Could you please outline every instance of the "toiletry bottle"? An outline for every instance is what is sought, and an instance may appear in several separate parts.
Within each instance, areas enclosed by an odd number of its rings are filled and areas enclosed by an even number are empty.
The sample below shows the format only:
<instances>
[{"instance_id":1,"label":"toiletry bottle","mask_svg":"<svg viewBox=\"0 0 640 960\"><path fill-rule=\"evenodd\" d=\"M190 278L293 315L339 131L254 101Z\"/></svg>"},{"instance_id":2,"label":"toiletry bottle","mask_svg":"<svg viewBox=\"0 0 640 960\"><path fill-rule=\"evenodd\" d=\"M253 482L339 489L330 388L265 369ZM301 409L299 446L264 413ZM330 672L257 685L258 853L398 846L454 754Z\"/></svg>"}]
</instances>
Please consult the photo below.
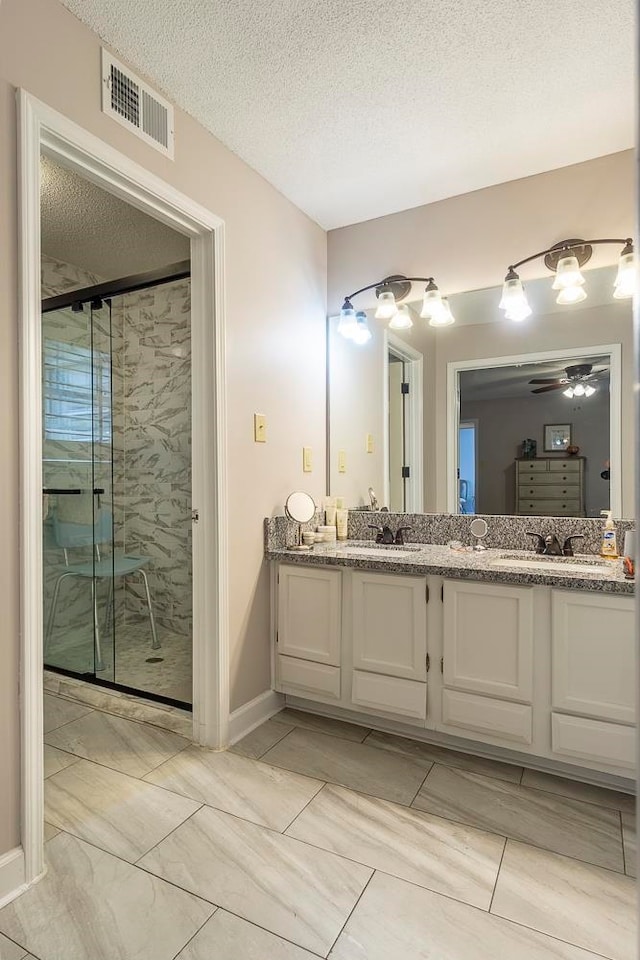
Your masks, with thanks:
<instances>
[{"instance_id":1,"label":"toiletry bottle","mask_svg":"<svg viewBox=\"0 0 640 960\"><path fill-rule=\"evenodd\" d=\"M339 508L336 512L337 540L348 540L348 510L345 508Z\"/></svg>"},{"instance_id":2,"label":"toiletry bottle","mask_svg":"<svg viewBox=\"0 0 640 960\"><path fill-rule=\"evenodd\" d=\"M325 512L325 524L329 526L335 526L336 522L336 498L330 497L326 497L324 502Z\"/></svg>"},{"instance_id":3,"label":"toiletry bottle","mask_svg":"<svg viewBox=\"0 0 640 960\"><path fill-rule=\"evenodd\" d=\"M600 512L606 519L603 529L600 555L604 558L611 559L616 559L618 556L615 525L612 519L612 510L604 510Z\"/></svg>"}]
</instances>

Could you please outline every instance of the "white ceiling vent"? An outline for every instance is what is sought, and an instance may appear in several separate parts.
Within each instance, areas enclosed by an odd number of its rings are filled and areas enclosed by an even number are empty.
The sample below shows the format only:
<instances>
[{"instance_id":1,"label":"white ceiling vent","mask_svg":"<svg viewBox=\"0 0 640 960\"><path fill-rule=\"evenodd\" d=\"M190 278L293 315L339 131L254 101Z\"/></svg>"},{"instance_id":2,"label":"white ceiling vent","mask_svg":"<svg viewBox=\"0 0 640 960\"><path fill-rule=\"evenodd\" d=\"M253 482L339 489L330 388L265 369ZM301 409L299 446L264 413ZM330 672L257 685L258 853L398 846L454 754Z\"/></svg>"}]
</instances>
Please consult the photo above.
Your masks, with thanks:
<instances>
[{"instance_id":1,"label":"white ceiling vent","mask_svg":"<svg viewBox=\"0 0 640 960\"><path fill-rule=\"evenodd\" d=\"M102 110L142 139L172 159L174 155L174 111L170 103L159 95L102 47Z\"/></svg>"}]
</instances>

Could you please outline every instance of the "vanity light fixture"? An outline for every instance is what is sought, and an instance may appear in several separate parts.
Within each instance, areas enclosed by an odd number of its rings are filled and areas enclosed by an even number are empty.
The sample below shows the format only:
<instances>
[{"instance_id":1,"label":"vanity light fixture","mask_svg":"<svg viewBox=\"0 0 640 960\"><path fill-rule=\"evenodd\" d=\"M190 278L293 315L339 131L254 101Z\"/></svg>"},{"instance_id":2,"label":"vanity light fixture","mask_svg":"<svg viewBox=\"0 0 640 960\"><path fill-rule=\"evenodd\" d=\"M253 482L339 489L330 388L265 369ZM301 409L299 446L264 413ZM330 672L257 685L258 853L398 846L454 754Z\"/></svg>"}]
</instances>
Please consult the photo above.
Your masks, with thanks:
<instances>
[{"instance_id":1,"label":"vanity light fixture","mask_svg":"<svg viewBox=\"0 0 640 960\"><path fill-rule=\"evenodd\" d=\"M525 264L542 257L548 269L556 274L551 288L558 291L556 301L559 305L579 303L586 299L585 280L580 268L592 257L593 246L603 244L622 244L623 248L620 254L613 295L615 299L625 299L633 296L636 285L636 268L632 239L601 238L592 240L568 239L510 265L506 274L499 308L504 310L506 320L520 321L531 315L532 311L525 294L517 269Z\"/></svg>"},{"instance_id":2,"label":"vanity light fixture","mask_svg":"<svg viewBox=\"0 0 640 960\"><path fill-rule=\"evenodd\" d=\"M351 337L354 343L359 345L363 345L372 339L372 334L368 324L367 314L363 311L358 311L356 314L356 325Z\"/></svg>"},{"instance_id":3,"label":"vanity light fixture","mask_svg":"<svg viewBox=\"0 0 640 960\"><path fill-rule=\"evenodd\" d=\"M420 316L434 326L446 326L455 322L449 304L442 296L432 277L406 277L402 275L392 275L361 288L345 298L340 314L338 325L338 332L357 343L366 343L371 335L365 315L364 320L358 320L352 301L354 297L368 290L374 290L378 301L375 313L376 319L389 321L390 329L408 329L414 325L408 306L398 304L407 297L411 291L413 282L426 284Z\"/></svg>"}]
</instances>

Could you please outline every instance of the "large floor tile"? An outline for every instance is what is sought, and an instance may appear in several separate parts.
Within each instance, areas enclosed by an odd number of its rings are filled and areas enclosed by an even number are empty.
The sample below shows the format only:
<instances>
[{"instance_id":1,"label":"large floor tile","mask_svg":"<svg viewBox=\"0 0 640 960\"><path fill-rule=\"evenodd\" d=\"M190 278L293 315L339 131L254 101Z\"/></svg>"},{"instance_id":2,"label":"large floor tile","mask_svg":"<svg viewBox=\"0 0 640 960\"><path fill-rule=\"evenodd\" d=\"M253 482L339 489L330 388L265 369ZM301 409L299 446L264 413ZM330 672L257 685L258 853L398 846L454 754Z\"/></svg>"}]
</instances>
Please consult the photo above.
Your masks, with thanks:
<instances>
[{"instance_id":1,"label":"large floor tile","mask_svg":"<svg viewBox=\"0 0 640 960\"><path fill-rule=\"evenodd\" d=\"M418 762L361 744L307 730L296 729L263 756L263 761L318 779L334 782L361 792L399 803L410 804L423 781L428 769L424 762Z\"/></svg>"},{"instance_id":2,"label":"large floor tile","mask_svg":"<svg viewBox=\"0 0 640 960\"><path fill-rule=\"evenodd\" d=\"M467 754L437 745L373 730L364 742L368 745L373 746L429 763L438 763L515 783L519 783L524 769L520 766Z\"/></svg>"},{"instance_id":3,"label":"large floor tile","mask_svg":"<svg viewBox=\"0 0 640 960\"><path fill-rule=\"evenodd\" d=\"M196 747L189 747L147 775L145 780L243 818L281 831L285 829L322 787L321 782L254 760L228 753L215 752Z\"/></svg>"},{"instance_id":4,"label":"large floor tile","mask_svg":"<svg viewBox=\"0 0 640 960\"><path fill-rule=\"evenodd\" d=\"M313 952L326 954L370 877L371 870L272 831L208 807L204 807L140 861L141 866L162 877Z\"/></svg>"},{"instance_id":5,"label":"large floor tile","mask_svg":"<svg viewBox=\"0 0 640 960\"><path fill-rule=\"evenodd\" d=\"M212 905L149 874L67 834L61 833L47 845L46 852L49 869L44 878L0 911L0 930L12 939L24 944L28 950L42 960L171 960L214 911Z\"/></svg>"},{"instance_id":6,"label":"large floor tile","mask_svg":"<svg viewBox=\"0 0 640 960\"><path fill-rule=\"evenodd\" d=\"M229 751L253 759L258 759L285 736L294 729L293 725L271 719L262 724L231 747Z\"/></svg>"},{"instance_id":7,"label":"large floor tile","mask_svg":"<svg viewBox=\"0 0 640 960\"><path fill-rule=\"evenodd\" d=\"M105 765L135 777L141 777L186 747L189 741L178 735L160 728L95 711L46 735L46 743L79 756Z\"/></svg>"},{"instance_id":8,"label":"large floor tile","mask_svg":"<svg viewBox=\"0 0 640 960\"><path fill-rule=\"evenodd\" d=\"M348 722L291 708L286 708L272 718L277 722L290 724L294 726L319 732L358 742L362 742L371 731L369 727L362 726Z\"/></svg>"},{"instance_id":9,"label":"large floor tile","mask_svg":"<svg viewBox=\"0 0 640 960\"><path fill-rule=\"evenodd\" d=\"M624 868L619 813L582 802L554 795L538 790L441 766L435 764L414 803L415 808L535 845L582 860L622 872Z\"/></svg>"},{"instance_id":10,"label":"large floor tile","mask_svg":"<svg viewBox=\"0 0 640 960\"><path fill-rule=\"evenodd\" d=\"M172 793L89 761L80 760L76 763L48 779L45 788L45 817L49 823L130 862L134 862L198 809L200 803Z\"/></svg>"},{"instance_id":11,"label":"large floor tile","mask_svg":"<svg viewBox=\"0 0 640 960\"><path fill-rule=\"evenodd\" d=\"M491 909L492 913L572 943L614 960L636 960L636 901L635 884L632 879L600 868L523 844L508 841Z\"/></svg>"},{"instance_id":12,"label":"large floor tile","mask_svg":"<svg viewBox=\"0 0 640 960\"><path fill-rule=\"evenodd\" d=\"M526 786L542 790L569 798L589 802L602 807L623 811L631 812L635 811L635 796L606 788L569 779L530 769L525 769L521 783Z\"/></svg>"},{"instance_id":13,"label":"large floor tile","mask_svg":"<svg viewBox=\"0 0 640 960\"><path fill-rule=\"evenodd\" d=\"M61 726L86 715L92 712L92 708L87 706L68 700L44 693L44 730L45 734Z\"/></svg>"},{"instance_id":14,"label":"large floor tile","mask_svg":"<svg viewBox=\"0 0 640 960\"><path fill-rule=\"evenodd\" d=\"M45 843L52 839L60 833L60 829L45 821L44 826L44 841ZM0 960L2 960L1 955Z\"/></svg>"},{"instance_id":15,"label":"large floor tile","mask_svg":"<svg viewBox=\"0 0 640 960\"><path fill-rule=\"evenodd\" d=\"M364 893L330 955L330 960L597 960L592 954L560 941L498 918L478 909L377 872Z\"/></svg>"},{"instance_id":16,"label":"large floor tile","mask_svg":"<svg viewBox=\"0 0 640 960\"><path fill-rule=\"evenodd\" d=\"M78 761L78 757L44 744L44 777L45 779L55 774Z\"/></svg>"},{"instance_id":17,"label":"large floor tile","mask_svg":"<svg viewBox=\"0 0 640 960\"><path fill-rule=\"evenodd\" d=\"M361 795L340 787L327 785L287 831L288 835L374 868L486 909L489 907L504 847L502 838L385 801Z\"/></svg>"},{"instance_id":18,"label":"large floor tile","mask_svg":"<svg viewBox=\"0 0 640 960\"><path fill-rule=\"evenodd\" d=\"M0 960L26 960L27 952L26 950L17 944L0 934Z\"/></svg>"},{"instance_id":19,"label":"large floor tile","mask_svg":"<svg viewBox=\"0 0 640 960\"><path fill-rule=\"evenodd\" d=\"M214 915L177 957L176 960L318 960L315 955L269 932L219 908Z\"/></svg>"},{"instance_id":20,"label":"large floor tile","mask_svg":"<svg viewBox=\"0 0 640 960\"><path fill-rule=\"evenodd\" d=\"M636 877L637 869L636 819L635 813L621 813L622 820L624 851L625 861L625 871L628 876Z\"/></svg>"}]
</instances>

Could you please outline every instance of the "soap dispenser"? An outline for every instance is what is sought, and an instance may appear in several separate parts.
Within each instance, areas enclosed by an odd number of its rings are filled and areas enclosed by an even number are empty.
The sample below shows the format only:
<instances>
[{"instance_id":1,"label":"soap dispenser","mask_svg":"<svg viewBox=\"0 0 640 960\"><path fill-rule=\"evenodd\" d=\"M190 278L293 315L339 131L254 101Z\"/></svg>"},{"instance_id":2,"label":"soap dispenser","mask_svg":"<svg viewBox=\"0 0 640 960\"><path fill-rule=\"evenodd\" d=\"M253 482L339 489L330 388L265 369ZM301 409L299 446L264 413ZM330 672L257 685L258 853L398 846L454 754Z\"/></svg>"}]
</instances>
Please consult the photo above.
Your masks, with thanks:
<instances>
[{"instance_id":1,"label":"soap dispenser","mask_svg":"<svg viewBox=\"0 0 640 960\"><path fill-rule=\"evenodd\" d=\"M605 523L603 529L600 555L604 558L609 559L617 559L618 555L615 525L612 518L612 510L602 510L601 515L606 517Z\"/></svg>"}]
</instances>

